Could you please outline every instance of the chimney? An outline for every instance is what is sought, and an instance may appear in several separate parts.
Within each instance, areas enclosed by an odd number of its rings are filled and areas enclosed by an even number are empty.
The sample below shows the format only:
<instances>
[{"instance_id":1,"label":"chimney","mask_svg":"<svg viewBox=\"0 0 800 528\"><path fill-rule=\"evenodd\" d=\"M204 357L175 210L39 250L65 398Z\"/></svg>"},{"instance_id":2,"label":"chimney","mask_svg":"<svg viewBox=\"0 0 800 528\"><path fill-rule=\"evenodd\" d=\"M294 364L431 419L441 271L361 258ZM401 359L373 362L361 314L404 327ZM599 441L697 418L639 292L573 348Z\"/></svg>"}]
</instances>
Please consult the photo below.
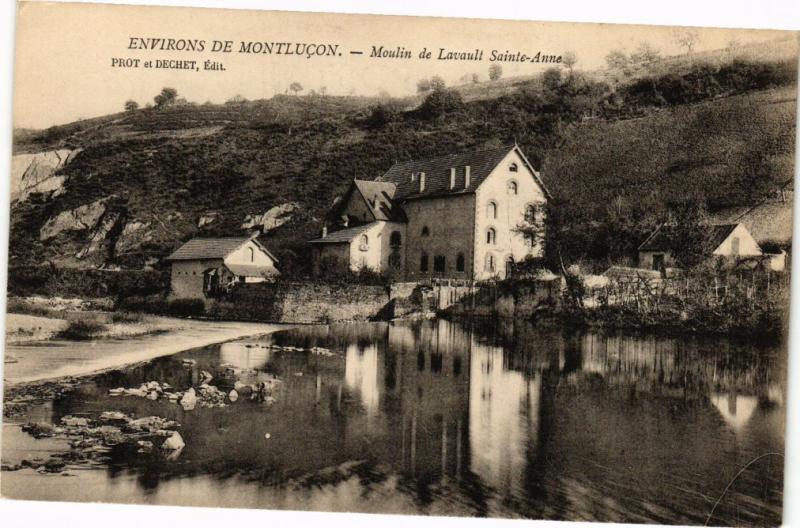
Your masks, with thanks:
<instances>
[{"instance_id":1,"label":"chimney","mask_svg":"<svg viewBox=\"0 0 800 528\"><path fill-rule=\"evenodd\" d=\"M454 167L450 169L450 183L449 187L450 189L454 189L456 184L456 167L455 169Z\"/></svg>"},{"instance_id":2,"label":"chimney","mask_svg":"<svg viewBox=\"0 0 800 528\"><path fill-rule=\"evenodd\" d=\"M469 165L465 166L465 180L464 187L465 189L469 187L471 182L471 168Z\"/></svg>"},{"instance_id":3,"label":"chimney","mask_svg":"<svg viewBox=\"0 0 800 528\"><path fill-rule=\"evenodd\" d=\"M323 226L322 230L322 234L321 238L326 238L328 233L328 231L327 226Z\"/></svg>"},{"instance_id":4,"label":"chimney","mask_svg":"<svg viewBox=\"0 0 800 528\"><path fill-rule=\"evenodd\" d=\"M420 193L424 192L425 188L425 172L420 172L419 177L419 181L420 185L419 186L419 191Z\"/></svg>"}]
</instances>

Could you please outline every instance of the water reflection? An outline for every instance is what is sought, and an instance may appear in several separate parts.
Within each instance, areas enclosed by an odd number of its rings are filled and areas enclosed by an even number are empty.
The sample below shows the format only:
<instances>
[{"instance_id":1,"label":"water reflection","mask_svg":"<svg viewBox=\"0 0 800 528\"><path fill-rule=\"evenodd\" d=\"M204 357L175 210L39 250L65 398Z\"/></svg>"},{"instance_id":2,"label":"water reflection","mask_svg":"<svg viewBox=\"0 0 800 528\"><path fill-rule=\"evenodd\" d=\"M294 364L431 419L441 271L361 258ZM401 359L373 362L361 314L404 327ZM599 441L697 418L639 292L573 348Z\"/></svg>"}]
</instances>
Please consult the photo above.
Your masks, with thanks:
<instances>
[{"instance_id":1,"label":"water reflection","mask_svg":"<svg viewBox=\"0 0 800 528\"><path fill-rule=\"evenodd\" d=\"M701 524L719 495L740 467L762 453L783 451L785 376L785 349L779 344L767 346L745 341L570 333L517 324L455 324L440 320L399 324L378 323L306 327L262 338L203 348L98 378L75 395L34 411L37 420L112 409L178 419L188 446L175 463L151 463L117 452L93 499L197 504L185 482L197 481L202 490L218 479L221 495L204 497L205 505L391 512ZM106 396L107 388L155 379L183 387L195 383L201 370L213 372L217 386L228 391L235 381L225 373L231 367L245 370L249 380L273 373L282 379L273 406L244 400L224 409L200 409L187 413L172 404ZM740 477L716 510L715 524L779 524L782 498L782 463L766 459ZM334 357L269 348L271 344L330 348ZM43 493L35 482L16 481L10 493ZM80 500L71 487L44 497ZM135 488L121 483L135 474ZM189 357L197 362L188 368L181 361Z\"/></svg>"}]
</instances>

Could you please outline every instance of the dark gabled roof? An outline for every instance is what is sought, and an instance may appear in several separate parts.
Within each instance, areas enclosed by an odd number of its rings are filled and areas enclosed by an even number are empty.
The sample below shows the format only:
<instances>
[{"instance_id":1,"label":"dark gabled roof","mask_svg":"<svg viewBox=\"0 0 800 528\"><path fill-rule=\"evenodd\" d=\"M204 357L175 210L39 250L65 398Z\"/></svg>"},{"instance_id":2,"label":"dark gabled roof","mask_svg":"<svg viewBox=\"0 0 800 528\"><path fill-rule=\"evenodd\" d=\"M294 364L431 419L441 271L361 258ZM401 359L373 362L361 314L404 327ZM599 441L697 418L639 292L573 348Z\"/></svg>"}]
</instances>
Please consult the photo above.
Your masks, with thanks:
<instances>
[{"instance_id":1,"label":"dark gabled roof","mask_svg":"<svg viewBox=\"0 0 800 528\"><path fill-rule=\"evenodd\" d=\"M549 193L518 147L514 145L506 145L501 147L441 156L427 159L406 161L397 163L375 181L395 183L396 189L394 198L400 200L437 196L473 193L511 150L517 150L547 196ZM419 176L413 182L410 175L425 172L425 191L419 193ZM457 176L455 188L450 189L450 178L451 168L456 168ZM470 185L464 189L465 166L470 166Z\"/></svg>"},{"instance_id":2,"label":"dark gabled roof","mask_svg":"<svg viewBox=\"0 0 800 528\"><path fill-rule=\"evenodd\" d=\"M375 222L370 223L354 227L344 229L333 232L322 238L311 240L310 243L326 243L330 244L337 243L347 243L351 241L356 237L377 224Z\"/></svg>"},{"instance_id":3,"label":"dark gabled roof","mask_svg":"<svg viewBox=\"0 0 800 528\"><path fill-rule=\"evenodd\" d=\"M771 242L786 244L791 243L793 230L793 204L791 198L786 201L766 201L753 206L742 206L726 208L713 214L711 222L716 224L743 223L753 237L758 243Z\"/></svg>"},{"instance_id":4,"label":"dark gabled roof","mask_svg":"<svg viewBox=\"0 0 800 528\"><path fill-rule=\"evenodd\" d=\"M167 257L167 260L194 260L223 259L247 242L251 240L268 255L273 261L277 262L277 260L263 245L253 238L249 237L202 238L195 238L188 241Z\"/></svg>"},{"instance_id":5,"label":"dark gabled roof","mask_svg":"<svg viewBox=\"0 0 800 528\"><path fill-rule=\"evenodd\" d=\"M396 185L391 182L361 180L355 179L353 183L356 189L360 193L376 220L389 221L405 222L407 219L402 209L393 201L396 190Z\"/></svg>"},{"instance_id":6,"label":"dark gabled roof","mask_svg":"<svg viewBox=\"0 0 800 528\"><path fill-rule=\"evenodd\" d=\"M662 225L653 232L638 248L639 251L670 251L674 249L675 245L681 243L681 234L678 230L677 226L671 225ZM708 231L707 232L703 242L706 247L702 249L708 252L712 252L723 243L739 224L724 224L722 225L709 225L697 226Z\"/></svg>"}]
</instances>

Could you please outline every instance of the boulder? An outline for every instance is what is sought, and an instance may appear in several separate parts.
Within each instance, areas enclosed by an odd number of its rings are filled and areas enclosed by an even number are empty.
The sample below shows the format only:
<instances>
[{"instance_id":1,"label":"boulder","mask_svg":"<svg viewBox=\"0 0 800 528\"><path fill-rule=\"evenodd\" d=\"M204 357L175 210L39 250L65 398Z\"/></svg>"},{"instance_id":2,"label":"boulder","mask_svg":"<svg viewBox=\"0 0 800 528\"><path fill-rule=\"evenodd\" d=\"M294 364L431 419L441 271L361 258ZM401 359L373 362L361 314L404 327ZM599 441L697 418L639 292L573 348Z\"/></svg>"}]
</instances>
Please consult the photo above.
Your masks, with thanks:
<instances>
[{"instance_id":1,"label":"boulder","mask_svg":"<svg viewBox=\"0 0 800 528\"><path fill-rule=\"evenodd\" d=\"M88 419L80 417L66 416L61 418L61 422L65 425L71 427L85 427L89 425Z\"/></svg>"},{"instance_id":2,"label":"boulder","mask_svg":"<svg viewBox=\"0 0 800 528\"><path fill-rule=\"evenodd\" d=\"M88 242L75 256L79 259L83 259L89 256L97 253L104 248L109 240L109 235L116 229L120 222L124 221L124 214L119 211L108 211L102 217L90 234Z\"/></svg>"},{"instance_id":3,"label":"boulder","mask_svg":"<svg viewBox=\"0 0 800 528\"><path fill-rule=\"evenodd\" d=\"M185 443L181 435L175 430L164 442L161 446L162 449L169 450L179 450L185 448Z\"/></svg>"},{"instance_id":4,"label":"boulder","mask_svg":"<svg viewBox=\"0 0 800 528\"><path fill-rule=\"evenodd\" d=\"M11 185L11 200L21 202L25 201L31 193L44 193L49 192L55 194L62 192L66 180L65 176L56 174L74 159L81 149L60 149L35 153L20 154L12 156Z\"/></svg>"},{"instance_id":5,"label":"boulder","mask_svg":"<svg viewBox=\"0 0 800 528\"><path fill-rule=\"evenodd\" d=\"M150 224L135 220L126 222L121 232L117 238L114 249L116 255L120 255L129 253L138 249L143 245L153 240L153 232L149 230Z\"/></svg>"},{"instance_id":6,"label":"boulder","mask_svg":"<svg viewBox=\"0 0 800 528\"><path fill-rule=\"evenodd\" d=\"M216 223L221 217L220 213L215 211L209 211L199 216L197 226L199 228Z\"/></svg>"},{"instance_id":7,"label":"boulder","mask_svg":"<svg viewBox=\"0 0 800 528\"><path fill-rule=\"evenodd\" d=\"M295 212L300 209L300 205L295 202L288 202L271 208L262 214L248 214L245 218L241 226L242 229L258 229L262 232L266 232L281 226L292 220Z\"/></svg>"},{"instance_id":8,"label":"boulder","mask_svg":"<svg viewBox=\"0 0 800 528\"><path fill-rule=\"evenodd\" d=\"M197 397L194 389L190 387L183 395L180 401L180 404L184 410L188 411L194 409L197 404Z\"/></svg>"},{"instance_id":9,"label":"boulder","mask_svg":"<svg viewBox=\"0 0 800 528\"><path fill-rule=\"evenodd\" d=\"M94 229L107 210L109 198L105 198L82 206L62 212L55 216L47 220L40 230L39 235L40 241L46 241L53 238L63 232L72 231L78 231Z\"/></svg>"}]
</instances>

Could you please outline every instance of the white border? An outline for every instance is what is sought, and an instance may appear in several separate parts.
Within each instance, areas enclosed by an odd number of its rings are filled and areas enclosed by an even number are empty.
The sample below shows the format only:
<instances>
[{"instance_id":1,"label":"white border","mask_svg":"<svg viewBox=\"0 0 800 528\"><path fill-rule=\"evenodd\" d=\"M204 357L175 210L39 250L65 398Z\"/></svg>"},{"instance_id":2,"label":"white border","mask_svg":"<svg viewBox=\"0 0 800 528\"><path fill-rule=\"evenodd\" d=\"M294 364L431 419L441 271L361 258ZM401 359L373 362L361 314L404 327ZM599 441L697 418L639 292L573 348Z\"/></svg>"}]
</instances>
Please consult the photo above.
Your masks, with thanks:
<instances>
[{"instance_id":1,"label":"white border","mask_svg":"<svg viewBox=\"0 0 800 528\"><path fill-rule=\"evenodd\" d=\"M106 3L331 12L480 18L707 26L799 30L800 26L800 3L796 0L715 0L711 1L677 0L656 3L637 0L584 0L530 1L494 0L481 2L416 0L385 2L357 0L106 0ZM498 526L529 526L551 524L540 521L509 521L490 519L442 518L349 514L307 513L249 510L29 502L0 500L0 517L4 526L70 526L115 528L152 526L171 527L191 523L192 527L265 526L275 527L290 526L359 527L375 526L398 527L410 525L425 527ZM4 188L0 190L0 282L5 288L9 222L12 86L15 4L4 0L0 13L0 32L2 56L0 60L2 115L0 162L5 176ZM786 488L784 498L784 525L800 527L800 479L798 475L798 449L790 449L799 437L797 420L800 368L794 356L798 348L800 283L794 279L792 289L788 422L786 441L787 455ZM800 270L800 258L792 262L795 278ZM5 296L0 296L0 313L5 313ZM800 232L800 218L795 217L795 232ZM584 523L570 523L575 526L594 526Z\"/></svg>"}]
</instances>

